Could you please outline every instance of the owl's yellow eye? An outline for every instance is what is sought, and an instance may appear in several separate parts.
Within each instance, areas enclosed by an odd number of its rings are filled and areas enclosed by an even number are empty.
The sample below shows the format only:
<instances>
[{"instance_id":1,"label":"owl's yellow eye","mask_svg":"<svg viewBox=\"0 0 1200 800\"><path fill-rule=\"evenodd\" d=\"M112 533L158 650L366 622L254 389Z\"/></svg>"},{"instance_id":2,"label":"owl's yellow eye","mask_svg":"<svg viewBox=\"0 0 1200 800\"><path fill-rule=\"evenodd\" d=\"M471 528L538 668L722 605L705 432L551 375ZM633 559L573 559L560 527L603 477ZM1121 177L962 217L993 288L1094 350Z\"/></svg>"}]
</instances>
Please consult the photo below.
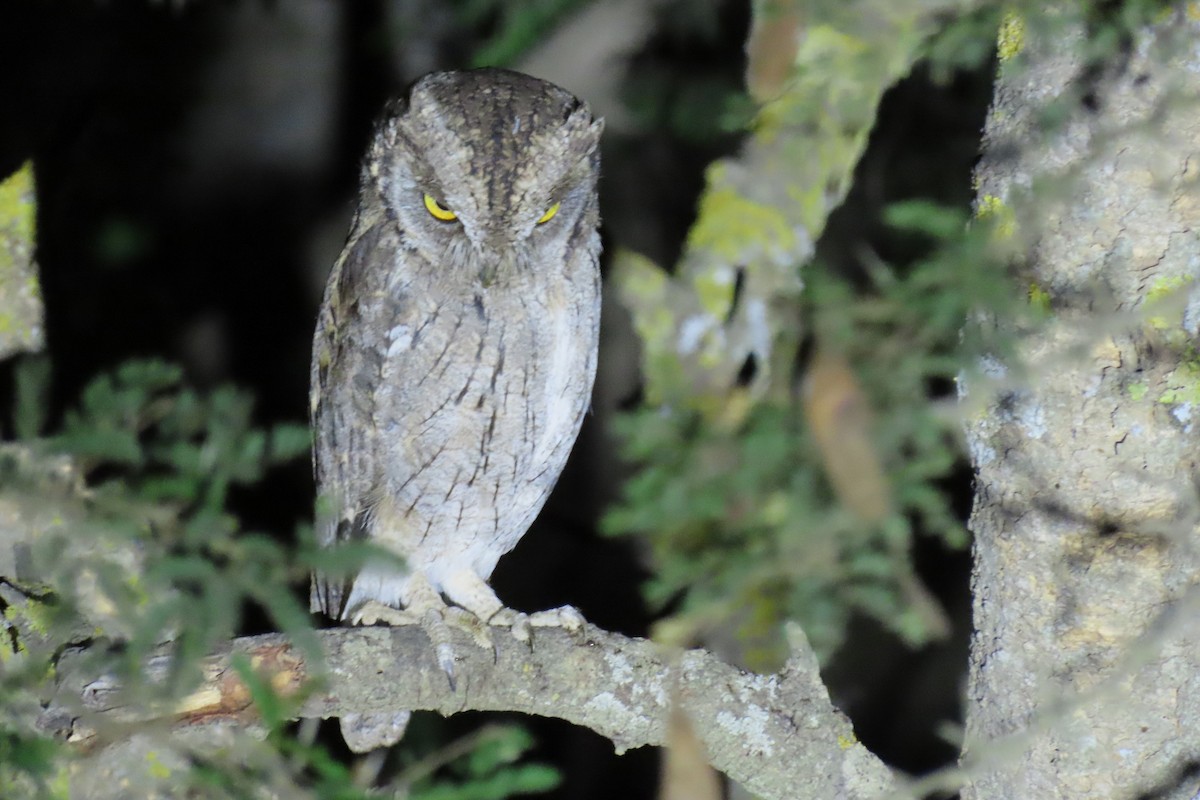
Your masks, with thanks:
<instances>
[{"instance_id":1,"label":"owl's yellow eye","mask_svg":"<svg viewBox=\"0 0 1200 800\"><path fill-rule=\"evenodd\" d=\"M557 202L550 206L538 220L536 224L544 224L553 218L558 212L561 204Z\"/></svg>"},{"instance_id":2,"label":"owl's yellow eye","mask_svg":"<svg viewBox=\"0 0 1200 800\"><path fill-rule=\"evenodd\" d=\"M423 199L425 208L436 219L447 222L456 220L457 216L454 212L440 204L432 195L425 193Z\"/></svg>"}]
</instances>

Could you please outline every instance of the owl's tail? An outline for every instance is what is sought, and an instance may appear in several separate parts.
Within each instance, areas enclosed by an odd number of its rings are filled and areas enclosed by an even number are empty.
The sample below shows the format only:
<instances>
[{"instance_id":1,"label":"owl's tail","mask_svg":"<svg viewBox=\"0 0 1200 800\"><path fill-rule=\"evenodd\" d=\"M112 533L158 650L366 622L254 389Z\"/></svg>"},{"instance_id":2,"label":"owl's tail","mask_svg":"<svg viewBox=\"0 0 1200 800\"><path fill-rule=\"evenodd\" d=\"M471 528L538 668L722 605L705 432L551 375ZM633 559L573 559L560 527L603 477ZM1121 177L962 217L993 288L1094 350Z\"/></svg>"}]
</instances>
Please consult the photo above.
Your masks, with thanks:
<instances>
[{"instance_id":1,"label":"owl's tail","mask_svg":"<svg viewBox=\"0 0 1200 800\"><path fill-rule=\"evenodd\" d=\"M366 753L376 749L393 746L402 739L412 712L407 712L371 713L351 713L343 715L340 719L340 726L344 739L350 750L356 753Z\"/></svg>"}]
</instances>

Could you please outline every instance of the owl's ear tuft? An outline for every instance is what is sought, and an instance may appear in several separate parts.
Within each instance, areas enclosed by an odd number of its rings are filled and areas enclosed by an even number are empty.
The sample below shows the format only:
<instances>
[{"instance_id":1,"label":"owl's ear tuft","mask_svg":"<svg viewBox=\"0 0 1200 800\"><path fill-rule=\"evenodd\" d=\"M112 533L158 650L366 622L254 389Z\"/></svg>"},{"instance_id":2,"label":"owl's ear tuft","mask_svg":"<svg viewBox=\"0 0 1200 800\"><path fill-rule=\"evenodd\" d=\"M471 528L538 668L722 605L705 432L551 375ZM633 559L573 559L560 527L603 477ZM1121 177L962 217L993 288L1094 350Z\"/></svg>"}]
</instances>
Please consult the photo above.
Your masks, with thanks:
<instances>
[{"instance_id":1,"label":"owl's ear tuft","mask_svg":"<svg viewBox=\"0 0 1200 800\"><path fill-rule=\"evenodd\" d=\"M398 96L392 97L385 102L383 111L380 116L384 119L399 117L407 113L410 103L409 93L412 87L410 86L408 91Z\"/></svg>"},{"instance_id":2,"label":"owl's ear tuft","mask_svg":"<svg viewBox=\"0 0 1200 800\"><path fill-rule=\"evenodd\" d=\"M569 125L574 123L576 117L582 115L590 117L590 113L585 102L577 98L571 97L569 103L563 107L563 122Z\"/></svg>"},{"instance_id":3,"label":"owl's ear tuft","mask_svg":"<svg viewBox=\"0 0 1200 800\"><path fill-rule=\"evenodd\" d=\"M589 128L595 122L590 107L583 101L575 99L573 103L566 107L563 120L563 127L572 132L581 132Z\"/></svg>"},{"instance_id":4,"label":"owl's ear tuft","mask_svg":"<svg viewBox=\"0 0 1200 800\"><path fill-rule=\"evenodd\" d=\"M593 158L597 156L599 149L600 141L605 125L604 118L598 118L590 120L582 139L585 143L584 154L585 157Z\"/></svg>"},{"instance_id":5,"label":"owl's ear tuft","mask_svg":"<svg viewBox=\"0 0 1200 800\"><path fill-rule=\"evenodd\" d=\"M581 156L585 156L593 152L598 148L600 137L604 128L604 118L593 118L590 108L583 101L578 101L569 114L563 126L570 143L570 150Z\"/></svg>"}]
</instances>

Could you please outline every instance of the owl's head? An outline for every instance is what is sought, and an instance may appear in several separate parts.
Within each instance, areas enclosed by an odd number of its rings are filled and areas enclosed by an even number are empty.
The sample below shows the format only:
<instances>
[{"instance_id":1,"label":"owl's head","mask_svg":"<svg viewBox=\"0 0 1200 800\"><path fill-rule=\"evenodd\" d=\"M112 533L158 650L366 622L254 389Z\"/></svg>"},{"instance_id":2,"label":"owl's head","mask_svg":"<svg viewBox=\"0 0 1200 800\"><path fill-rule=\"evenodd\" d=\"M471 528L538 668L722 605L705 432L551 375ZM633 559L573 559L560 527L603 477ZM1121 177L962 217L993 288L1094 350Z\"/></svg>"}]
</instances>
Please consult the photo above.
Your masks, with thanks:
<instances>
[{"instance_id":1,"label":"owl's head","mask_svg":"<svg viewBox=\"0 0 1200 800\"><path fill-rule=\"evenodd\" d=\"M498 69L433 73L414 83L407 97L392 104L377 130L368 161L367 190L378 192L388 215L404 232L403 240L446 278L489 284L508 281L539 265L564 262L567 249L593 235L598 222L596 187L603 120L594 119L587 105L556 85L522 74Z\"/></svg>"}]
</instances>

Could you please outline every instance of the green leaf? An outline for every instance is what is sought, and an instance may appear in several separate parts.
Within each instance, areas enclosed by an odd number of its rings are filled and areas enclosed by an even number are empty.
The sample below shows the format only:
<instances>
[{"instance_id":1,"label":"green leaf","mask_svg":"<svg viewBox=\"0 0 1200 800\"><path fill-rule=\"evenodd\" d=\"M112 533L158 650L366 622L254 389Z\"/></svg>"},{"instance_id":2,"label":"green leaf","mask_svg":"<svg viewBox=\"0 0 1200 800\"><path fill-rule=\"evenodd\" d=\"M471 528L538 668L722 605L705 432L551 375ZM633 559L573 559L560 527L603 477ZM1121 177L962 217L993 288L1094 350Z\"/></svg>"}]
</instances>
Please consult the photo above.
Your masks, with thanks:
<instances>
[{"instance_id":1,"label":"green leaf","mask_svg":"<svg viewBox=\"0 0 1200 800\"><path fill-rule=\"evenodd\" d=\"M346 541L327 548L313 547L301 550L297 555L297 563L301 566L321 571L331 578L338 578L353 574L361 569L367 563L386 564L402 570L405 565L404 559L379 545L364 541Z\"/></svg>"},{"instance_id":2,"label":"green leaf","mask_svg":"<svg viewBox=\"0 0 1200 800\"><path fill-rule=\"evenodd\" d=\"M266 451L267 441L266 434L261 431L252 431L243 436L239 442L235 443L237 449L230 466L231 477L240 483L251 483L260 479L264 470L264 455Z\"/></svg>"},{"instance_id":3,"label":"green leaf","mask_svg":"<svg viewBox=\"0 0 1200 800\"><path fill-rule=\"evenodd\" d=\"M202 451L200 447L187 441L176 441L167 446L165 453L160 454L167 464L172 467L180 473L187 476L206 477L210 471L202 459Z\"/></svg>"},{"instance_id":4,"label":"green leaf","mask_svg":"<svg viewBox=\"0 0 1200 800\"><path fill-rule=\"evenodd\" d=\"M67 431L52 439L52 446L56 451L83 458L131 466L140 466L143 462L143 452L137 436L133 431L120 429L89 428L79 424L75 429Z\"/></svg>"},{"instance_id":5,"label":"green leaf","mask_svg":"<svg viewBox=\"0 0 1200 800\"><path fill-rule=\"evenodd\" d=\"M21 733L4 726L0 731L0 765L12 768L31 777L42 779L50 777L55 769L55 759L61 751L61 746L50 738Z\"/></svg>"},{"instance_id":6,"label":"green leaf","mask_svg":"<svg viewBox=\"0 0 1200 800\"><path fill-rule=\"evenodd\" d=\"M467 757L467 770L470 775L485 775L504 765L514 762L533 745L533 738L525 729L517 727L507 727L497 729Z\"/></svg>"},{"instance_id":7,"label":"green leaf","mask_svg":"<svg viewBox=\"0 0 1200 800\"><path fill-rule=\"evenodd\" d=\"M884 212L884 221L893 227L903 230L926 234L941 240L949 239L958 235L967 227L967 217L962 210L923 200L915 200L891 204Z\"/></svg>"},{"instance_id":8,"label":"green leaf","mask_svg":"<svg viewBox=\"0 0 1200 800\"><path fill-rule=\"evenodd\" d=\"M471 0L459 11L463 18L469 20L480 20L492 14L500 17L492 36L480 45L472 59L472 66L503 66L510 65L541 40L568 14L590 0L537 0L533 2L512 3L501 0Z\"/></svg>"},{"instance_id":9,"label":"green leaf","mask_svg":"<svg viewBox=\"0 0 1200 800\"><path fill-rule=\"evenodd\" d=\"M272 426L269 436L269 458L272 464L280 464L289 462L301 456L307 456L311 447L311 434L308 426L291 423L283 423Z\"/></svg>"},{"instance_id":10,"label":"green leaf","mask_svg":"<svg viewBox=\"0 0 1200 800\"><path fill-rule=\"evenodd\" d=\"M15 371L16 402L14 412L14 426L17 439L24 441L32 441L41 433L45 423L45 415L49 392L51 368L50 359L41 355L24 356L18 361Z\"/></svg>"},{"instance_id":11,"label":"green leaf","mask_svg":"<svg viewBox=\"0 0 1200 800\"><path fill-rule=\"evenodd\" d=\"M243 652L230 655L230 666L235 671L249 691L251 698L268 730L273 734L287 721L285 715L285 704L280 696L267 681L252 668L249 657Z\"/></svg>"},{"instance_id":12,"label":"green leaf","mask_svg":"<svg viewBox=\"0 0 1200 800\"><path fill-rule=\"evenodd\" d=\"M138 389L146 393L158 392L176 387L182 381L183 373L180 367L157 359L130 360L118 367L116 374L118 382L127 386Z\"/></svg>"}]
</instances>

